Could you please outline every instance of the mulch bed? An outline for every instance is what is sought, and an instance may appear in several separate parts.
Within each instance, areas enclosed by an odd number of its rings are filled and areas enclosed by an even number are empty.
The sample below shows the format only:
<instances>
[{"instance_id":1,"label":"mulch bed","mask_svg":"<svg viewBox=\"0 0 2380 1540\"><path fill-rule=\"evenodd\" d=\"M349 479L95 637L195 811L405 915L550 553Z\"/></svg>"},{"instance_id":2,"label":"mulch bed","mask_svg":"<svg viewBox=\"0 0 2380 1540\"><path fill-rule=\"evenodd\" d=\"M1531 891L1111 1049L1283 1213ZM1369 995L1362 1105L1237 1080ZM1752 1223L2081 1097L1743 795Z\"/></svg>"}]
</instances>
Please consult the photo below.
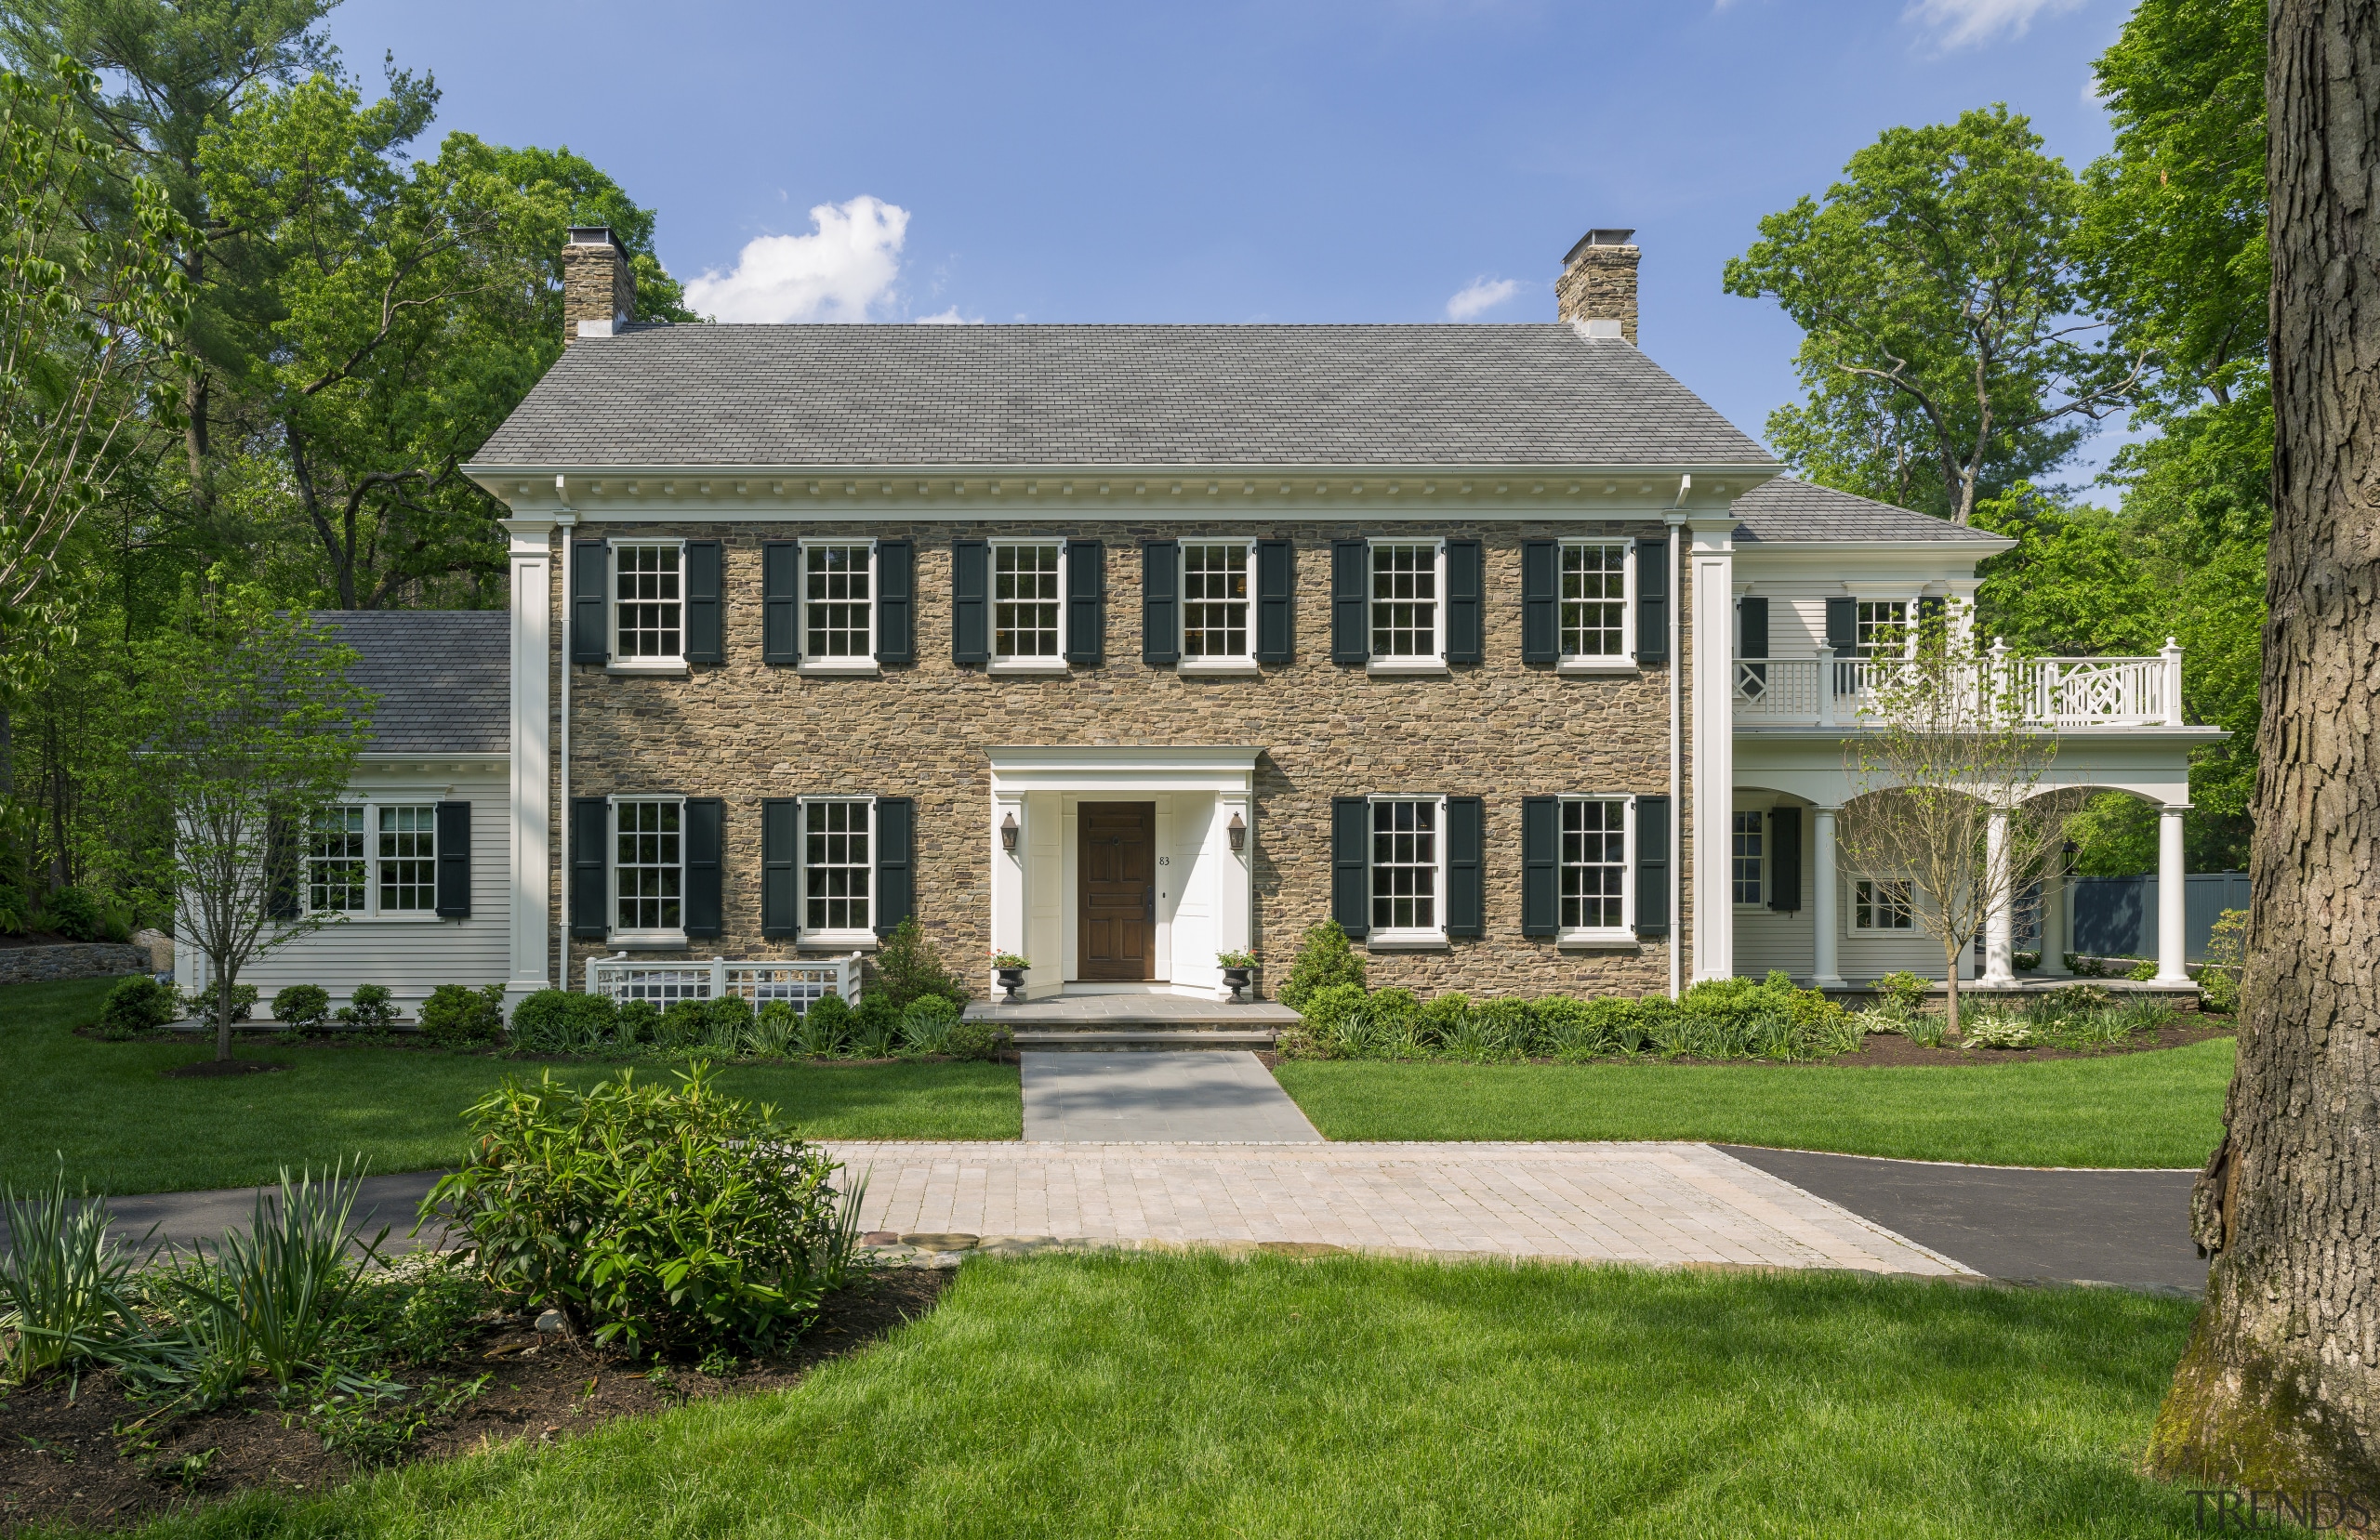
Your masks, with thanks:
<instances>
[{"instance_id":1,"label":"mulch bed","mask_svg":"<svg viewBox=\"0 0 2380 1540\"><path fill-rule=\"evenodd\" d=\"M2016 1049L1925 1047L1897 1034L1872 1034L1867 1037L1861 1052L1818 1062L1831 1066L1990 1065L2023 1061L2103 1057L2171 1049L2237 1033L2232 1019L2188 1013L2171 1020L2153 1032L2136 1033L2125 1043L2078 1050L2045 1047Z\"/></svg>"},{"instance_id":2,"label":"mulch bed","mask_svg":"<svg viewBox=\"0 0 2380 1540\"><path fill-rule=\"evenodd\" d=\"M268 1392L255 1389L231 1406L144 1429L154 1448L126 1451L136 1441L113 1430L152 1410L126 1399L112 1375L86 1376L72 1402L64 1376L0 1394L0 1534L47 1521L113 1530L171 1508L263 1488L292 1494L323 1492L362 1473L345 1455L326 1453L316 1432L302 1424L285 1427ZM431 1426L410 1445L412 1458L452 1456L493 1440L556 1441L608 1419L658 1411L682 1401L790 1388L816 1364L866 1347L898 1324L927 1311L953 1274L946 1270L891 1269L826 1301L820 1321L784 1359L754 1363L728 1379L714 1379L688 1367L672 1367L666 1385L656 1386L642 1369L577 1340L538 1336L525 1315L486 1327L458 1362L435 1372L453 1379L491 1373L486 1390L452 1418ZM215 1452L187 1491L168 1468L210 1450ZM426 1376L418 1368L395 1376L418 1388Z\"/></svg>"}]
</instances>

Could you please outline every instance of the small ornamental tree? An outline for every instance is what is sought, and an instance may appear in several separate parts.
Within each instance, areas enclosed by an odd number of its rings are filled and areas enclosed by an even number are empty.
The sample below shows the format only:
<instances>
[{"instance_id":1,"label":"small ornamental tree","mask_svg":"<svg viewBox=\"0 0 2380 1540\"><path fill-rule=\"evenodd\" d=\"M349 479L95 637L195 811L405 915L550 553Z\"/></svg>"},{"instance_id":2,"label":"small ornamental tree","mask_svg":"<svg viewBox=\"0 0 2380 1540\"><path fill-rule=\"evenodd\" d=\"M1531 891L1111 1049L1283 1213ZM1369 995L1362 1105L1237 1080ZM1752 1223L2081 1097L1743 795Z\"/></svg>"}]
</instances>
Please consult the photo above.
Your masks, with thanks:
<instances>
[{"instance_id":1,"label":"small ornamental tree","mask_svg":"<svg viewBox=\"0 0 2380 1540\"><path fill-rule=\"evenodd\" d=\"M176 832L172 865L178 939L204 957L216 991L217 1060L231 1058L231 997L242 968L266 953L339 916L337 908L301 902L302 844L316 812L342 794L369 730L364 715L372 697L348 681L354 651L336 642L302 612L276 611L259 587L226 584L218 567L211 591L186 591L177 622L156 640L151 660L158 704L149 743L150 787Z\"/></svg>"}]
</instances>

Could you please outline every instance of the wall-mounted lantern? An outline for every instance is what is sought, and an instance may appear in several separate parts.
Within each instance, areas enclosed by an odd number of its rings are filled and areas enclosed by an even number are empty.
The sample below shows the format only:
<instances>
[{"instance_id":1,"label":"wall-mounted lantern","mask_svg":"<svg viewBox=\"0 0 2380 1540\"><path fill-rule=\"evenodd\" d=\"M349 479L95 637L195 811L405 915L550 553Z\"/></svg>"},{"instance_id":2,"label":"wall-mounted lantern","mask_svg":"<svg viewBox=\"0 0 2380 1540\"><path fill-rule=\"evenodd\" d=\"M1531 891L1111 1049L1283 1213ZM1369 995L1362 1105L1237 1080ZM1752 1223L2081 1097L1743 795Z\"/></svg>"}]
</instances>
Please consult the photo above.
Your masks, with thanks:
<instances>
[{"instance_id":1,"label":"wall-mounted lantern","mask_svg":"<svg viewBox=\"0 0 2380 1540\"><path fill-rule=\"evenodd\" d=\"M1246 846L1247 826L1239 811L1236 809L1227 826L1227 835L1231 850L1236 854L1242 852Z\"/></svg>"},{"instance_id":2,"label":"wall-mounted lantern","mask_svg":"<svg viewBox=\"0 0 2380 1540\"><path fill-rule=\"evenodd\" d=\"M1004 852L1013 854L1018 847L1019 828L1012 810L1006 814L998 831Z\"/></svg>"}]
</instances>

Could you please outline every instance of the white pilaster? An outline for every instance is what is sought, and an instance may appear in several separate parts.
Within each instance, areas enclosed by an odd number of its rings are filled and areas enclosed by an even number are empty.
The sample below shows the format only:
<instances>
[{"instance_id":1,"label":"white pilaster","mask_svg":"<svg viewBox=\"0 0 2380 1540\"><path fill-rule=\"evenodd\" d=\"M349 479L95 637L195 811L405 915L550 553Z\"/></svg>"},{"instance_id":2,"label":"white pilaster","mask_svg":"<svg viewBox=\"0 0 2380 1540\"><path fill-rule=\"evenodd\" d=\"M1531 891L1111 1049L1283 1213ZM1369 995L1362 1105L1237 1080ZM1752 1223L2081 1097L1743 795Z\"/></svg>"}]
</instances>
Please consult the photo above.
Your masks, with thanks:
<instances>
[{"instance_id":1,"label":"white pilaster","mask_svg":"<svg viewBox=\"0 0 2380 1540\"><path fill-rule=\"evenodd\" d=\"M1232 791L1217 794L1210 847L1221 846L1219 875L1212 896L1212 923L1217 952L1245 951L1252 944L1252 866L1257 836L1255 825L1256 809L1251 792ZM1227 828L1236 815L1245 826L1240 850L1231 851ZM1276 979L1287 980L1289 958L1280 958Z\"/></svg>"},{"instance_id":2,"label":"white pilaster","mask_svg":"<svg viewBox=\"0 0 2380 1540\"><path fill-rule=\"evenodd\" d=\"M1733 514L1699 515L1687 520L1692 538L1690 563L1690 619L1692 701L1691 830L1693 858L1693 981L1734 976L1731 838L1733 776L1732 676L1734 665L1732 546Z\"/></svg>"},{"instance_id":3,"label":"white pilaster","mask_svg":"<svg viewBox=\"0 0 2380 1540\"><path fill-rule=\"evenodd\" d=\"M2014 897L2010 877L2009 815L2006 809L1994 808L1988 817L1986 855L1989 889L1992 896L1987 909L1985 928L1985 969L1979 982L1988 985L2014 983Z\"/></svg>"},{"instance_id":4,"label":"white pilaster","mask_svg":"<svg viewBox=\"0 0 2380 1540\"><path fill-rule=\"evenodd\" d=\"M991 798L989 853L991 878L991 945L995 950L1033 957L1027 932L1028 915L1026 875L1028 856L1031 849L1027 800L1024 794L996 790ZM992 986L988 959L979 961L987 998L999 998ZM1014 850L1009 849L1003 830L1012 818L1015 825Z\"/></svg>"},{"instance_id":5,"label":"white pilaster","mask_svg":"<svg viewBox=\"0 0 2380 1540\"><path fill-rule=\"evenodd\" d=\"M502 521L510 537L510 705L509 959L506 1011L530 993L551 986L550 833L549 757L552 520L536 519L509 519Z\"/></svg>"},{"instance_id":6,"label":"white pilaster","mask_svg":"<svg viewBox=\"0 0 2380 1540\"><path fill-rule=\"evenodd\" d=\"M2181 983L2189 981L2186 965L2187 880L2183 821L2188 804L2171 804L2161 810L2160 836L2157 982Z\"/></svg>"},{"instance_id":7,"label":"white pilaster","mask_svg":"<svg viewBox=\"0 0 2380 1540\"><path fill-rule=\"evenodd\" d=\"M1818 806L1813 808L1812 847L1815 887L1813 904L1816 924L1812 987L1821 989L1844 987L1838 967L1837 944L1841 915L1837 879L1836 808Z\"/></svg>"}]
</instances>

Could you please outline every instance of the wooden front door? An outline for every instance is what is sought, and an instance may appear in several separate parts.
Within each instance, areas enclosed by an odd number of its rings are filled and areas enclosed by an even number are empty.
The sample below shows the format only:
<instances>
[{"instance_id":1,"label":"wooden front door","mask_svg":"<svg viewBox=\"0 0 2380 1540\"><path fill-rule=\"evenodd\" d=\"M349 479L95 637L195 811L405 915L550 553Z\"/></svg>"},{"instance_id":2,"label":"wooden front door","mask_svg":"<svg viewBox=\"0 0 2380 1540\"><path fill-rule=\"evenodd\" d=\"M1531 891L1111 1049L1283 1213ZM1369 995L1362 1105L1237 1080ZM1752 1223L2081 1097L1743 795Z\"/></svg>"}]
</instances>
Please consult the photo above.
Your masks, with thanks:
<instances>
[{"instance_id":1,"label":"wooden front door","mask_svg":"<svg viewBox=\"0 0 2380 1540\"><path fill-rule=\"evenodd\" d=\"M1155 804L1142 803L1083 803L1078 805L1078 978L1085 981L1141 981L1154 979L1157 897L1155 882Z\"/></svg>"}]
</instances>

